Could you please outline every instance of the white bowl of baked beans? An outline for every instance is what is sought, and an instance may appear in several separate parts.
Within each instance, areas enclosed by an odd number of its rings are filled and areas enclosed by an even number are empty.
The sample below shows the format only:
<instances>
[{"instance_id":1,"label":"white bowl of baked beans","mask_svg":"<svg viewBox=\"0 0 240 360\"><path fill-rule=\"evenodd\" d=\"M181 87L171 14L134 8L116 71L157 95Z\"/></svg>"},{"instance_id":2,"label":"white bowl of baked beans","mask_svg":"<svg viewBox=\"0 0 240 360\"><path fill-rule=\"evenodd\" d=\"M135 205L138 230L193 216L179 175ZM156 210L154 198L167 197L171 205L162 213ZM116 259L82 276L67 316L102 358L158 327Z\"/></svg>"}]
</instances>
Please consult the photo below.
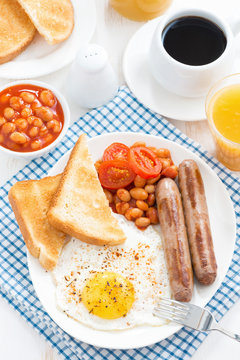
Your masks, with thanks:
<instances>
[{"instance_id":1,"label":"white bowl of baked beans","mask_svg":"<svg viewBox=\"0 0 240 360\"><path fill-rule=\"evenodd\" d=\"M46 83L33 80L19 80L21 81L12 82L0 87L0 151L12 156L32 159L44 155L53 149L63 138L69 126L70 120L70 111L66 100L62 94L54 87Z\"/></svg>"}]
</instances>

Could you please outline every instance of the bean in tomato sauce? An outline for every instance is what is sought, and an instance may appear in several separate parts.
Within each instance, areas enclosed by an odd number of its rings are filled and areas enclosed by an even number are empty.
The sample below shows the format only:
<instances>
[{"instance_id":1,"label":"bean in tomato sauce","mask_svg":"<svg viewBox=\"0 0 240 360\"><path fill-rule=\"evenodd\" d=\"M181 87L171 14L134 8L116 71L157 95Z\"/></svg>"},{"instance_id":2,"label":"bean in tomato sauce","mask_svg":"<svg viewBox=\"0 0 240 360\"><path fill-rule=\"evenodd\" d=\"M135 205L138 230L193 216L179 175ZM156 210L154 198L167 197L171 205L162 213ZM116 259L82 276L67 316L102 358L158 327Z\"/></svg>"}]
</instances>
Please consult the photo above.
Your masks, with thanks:
<instances>
[{"instance_id":1,"label":"bean in tomato sauce","mask_svg":"<svg viewBox=\"0 0 240 360\"><path fill-rule=\"evenodd\" d=\"M57 98L51 90L39 86L28 84L21 84L7 88L0 92L0 146L4 147L13 151L24 152L32 152L44 148L50 144L58 137L62 130L64 123L64 115L62 107Z\"/></svg>"}]
</instances>

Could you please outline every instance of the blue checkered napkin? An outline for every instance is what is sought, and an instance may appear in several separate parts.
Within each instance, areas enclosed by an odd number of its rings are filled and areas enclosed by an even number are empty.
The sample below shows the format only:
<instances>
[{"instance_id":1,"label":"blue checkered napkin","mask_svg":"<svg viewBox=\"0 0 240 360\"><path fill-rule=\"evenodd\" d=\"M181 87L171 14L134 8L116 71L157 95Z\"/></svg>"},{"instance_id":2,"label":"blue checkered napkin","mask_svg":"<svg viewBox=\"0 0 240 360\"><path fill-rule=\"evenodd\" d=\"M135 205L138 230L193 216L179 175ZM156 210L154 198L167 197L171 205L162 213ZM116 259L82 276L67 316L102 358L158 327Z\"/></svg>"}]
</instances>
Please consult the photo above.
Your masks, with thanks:
<instances>
[{"instance_id":1,"label":"blue checkered napkin","mask_svg":"<svg viewBox=\"0 0 240 360\"><path fill-rule=\"evenodd\" d=\"M52 344L65 359L104 360L120 360L166 359L177 360L188 359L194 352L205 338L206 334L188 330L184 328L172 336L152 346L134 350L116 350L100 349L75 340L58 327L44 311L35 293L29 275L24 242L21 235L8 201L7 195L10 188L16 181L27 179L36 179L45 176L51 168L62 156L68 150L73 146L82 131L92 137L105 132L124 131L143 132L161 136L178 143L191 150L204 159L217 174L227 188L234 204L237 221L237 237L236 246L231 266L222 285L210 302L207 307L219 320L226 312L240 297L240 180L210 156L197 144L171 125L168 121L146 108L135 99L127 87L122 86L114 100L107 105L94 110L86 114L75 123L69 130L62 143L51 153L47 157L34 160L26 166L4 185L0 190L0 293L48 342Z\"/></svg>"}]
</instances>

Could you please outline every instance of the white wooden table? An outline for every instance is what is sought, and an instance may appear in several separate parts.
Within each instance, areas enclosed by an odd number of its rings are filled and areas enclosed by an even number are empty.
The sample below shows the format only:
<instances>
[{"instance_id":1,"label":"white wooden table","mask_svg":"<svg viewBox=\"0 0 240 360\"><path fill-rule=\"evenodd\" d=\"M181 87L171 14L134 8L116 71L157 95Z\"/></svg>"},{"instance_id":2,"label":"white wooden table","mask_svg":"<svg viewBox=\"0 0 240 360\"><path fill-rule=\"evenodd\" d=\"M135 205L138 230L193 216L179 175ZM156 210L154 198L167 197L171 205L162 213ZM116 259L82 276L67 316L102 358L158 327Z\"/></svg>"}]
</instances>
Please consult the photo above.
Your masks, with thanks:
<instances>
[{"instance_id":1,"label":"white wooden table","mask_svg":"<svg viewBox=\"0 0 240 360\"><path fill-rule=\"evenodd\" d=\"M0 297L0 359L11 360L61 360L58 355L15 311ZM121 64L124 49L131 36L142 24L129 21L121 17L109 7L106 0L95 0L97 9L97 24L95 33L92 41L101 45L109 52L111 62L118 75L120 85L124 83ZM231 353L231 360L240 360L240 344L224 336L217 333L212 333L200 347L193 356L193 360L225 360ZM186 134L201 144L212 154L214 150L212 139L206 121L195 122L170 121ZM18 160L6 156L0 155L0 186L28 162L24 160ZM239 301L227 314L220 324L240 334L240 324L239 320L240 306ZM40 79L54 85L65 95L65 85L67 81L69 67L50 75ZM71 121L74 122L78 117L86 112L86 109L82 109L74 104L68 99L71 111ZM0 81L1 85L8 81ZM218 2L223 5L223 0Z\"/></svg>"}]
</instances>

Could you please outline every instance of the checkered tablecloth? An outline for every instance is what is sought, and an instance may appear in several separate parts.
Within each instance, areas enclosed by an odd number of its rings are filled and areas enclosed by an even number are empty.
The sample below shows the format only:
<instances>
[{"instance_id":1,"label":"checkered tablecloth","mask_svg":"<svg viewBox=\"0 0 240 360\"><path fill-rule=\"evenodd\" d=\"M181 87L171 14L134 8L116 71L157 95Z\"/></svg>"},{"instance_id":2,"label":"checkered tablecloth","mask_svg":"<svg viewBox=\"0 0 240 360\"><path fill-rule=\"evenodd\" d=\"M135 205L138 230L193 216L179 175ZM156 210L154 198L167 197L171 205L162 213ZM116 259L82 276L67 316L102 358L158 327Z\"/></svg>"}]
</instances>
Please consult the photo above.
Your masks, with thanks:
<instances>
[{"instance_id":1,"label":"checkered tablecloth","mask_svg":"<svg viewBox=\"0 0 240 360\"><path fill-rule=\"evenodd\" d=\"M81 133L85 132L91 137L107 132L122 131L142 132L161 136L177 143L193 151L207 163L218 175L228 190L234 205L237 221L237 234L236 245L231 265L222 285L207 306L215 316L218 321L226 312L240 297L240 180L213 158L196 143L170 124L167 120L149 110L136 100L127 87L123 86L116 97L107 105L91 111L83 116L72 125L62 142L55 150L43 158L32 161L20 171L0 189L0 293L32 327L48 341L65 359L104 360L139 360L148 359L155 360L159 359L186 360L191 356L205 338L207 334L189 330L184 328L172 336L152 346L134 350L112 350L96 348L85 343L80 342L71 337L55 324L41 306L32 285L28 270L25 245L7 198L10 187L17 181L28 179L36 179L46 176L53 165L65 154L67 150L71 149Z\"/></svg>"}]
</instances>

